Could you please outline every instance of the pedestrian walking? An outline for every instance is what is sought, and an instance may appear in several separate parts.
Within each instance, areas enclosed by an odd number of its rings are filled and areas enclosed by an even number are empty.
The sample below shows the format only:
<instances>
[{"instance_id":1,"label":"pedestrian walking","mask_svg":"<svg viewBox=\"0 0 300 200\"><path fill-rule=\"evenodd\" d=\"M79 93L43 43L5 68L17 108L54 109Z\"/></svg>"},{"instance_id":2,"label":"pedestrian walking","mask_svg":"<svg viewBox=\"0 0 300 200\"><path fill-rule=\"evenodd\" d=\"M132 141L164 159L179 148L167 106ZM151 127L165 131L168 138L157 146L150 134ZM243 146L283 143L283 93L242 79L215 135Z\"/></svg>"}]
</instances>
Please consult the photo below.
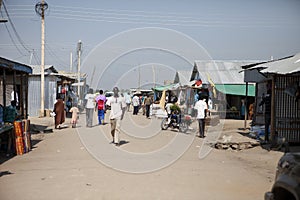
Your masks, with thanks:
<instances>
[{"instance_id":1,"label":"pedestrian walking","mask_svg":"<svg viewBox=\"0 0 300 200\"><path fill-rule=\"evenodd\" d=\"M137 115L138 113L139 108L140 104L140 102L139 97L135 94L132 100L133 108L134 106L133 115Z\"/></svg>"},{"instance_id":2,"label":"pedestrian walking","mask_svg":"<svg viewBox=\"0 0 300 200\"><path fill-rule=\"evenodd\" d=\"M148 93L144 101L144 104L146 112L146 117L149 118L150 118L150 107L152 103L152 100L150 96L149 95Z\"/></svg>"},{"instance_id":3,"label":"pedestrian walking","mask_svg":"<svg viewBox=\"0 0 300 200\"><path fill-rule=\"evenodd\" d=\"M78 122L78 116L79 110L75 105L69 110L70 114L71 112L72 114L71 122L72 128L76 128L77 120Z\"/></svg>"},{"instance_id":4,"label":"pedestrian walking","mask_svg":"<svg viewBox=\"0 0 300 200\"><path fill-rule=\"evenodd\" d=\"M129 91L125 96L125 100L127 107L127 111L130 112L131 98Z\"/></svg>"},{"instance_id":5,"label":"pedestrian walking","mask_svg":"<svg viewBox=\"0 0 300 200\"><path fill-rule=\"evenodd\" d=\"M54 108L53 112L55 113L54 120L55 118L55 129L61 129L62 127L62 125L65 121L65 107L63 99L59 96L55 104L54 103Z\"/></svg>"},{"instance_id":6,"label":"pedestrian walking","mask_svg":"<svg viewBox=\"0 0 300 200\"><path fill-rule=\"evenodd\" d=\"M197 115L196 117L198 121L199 129L199 136L200 138L204 138L205 136L204 132L205 130L205 123L206 113L208 108L207 104L204 100L203 96L199 95L199 99L195 104L194 109L198 110L197 111Z\"/></svg>"},{"instance_id":7,"label":"pedestrian walking","mask_svg":"<svg viewBox=\"0 0 300 200\"><path fill-rule=\"evenodd\" d=\"M93 121L93 117L95 105L95 95L93 93L93 89L89 89L89 91L85 96L86 105L85 103L86 113L86 127L92 127Z\"/></svg>"},{"instance_id":8,"label":"pedestrian walking","mask_svg":"<svg viewBox=\"0 0 300 200\"><path fill-rule=\"evenodd\" d=\"M103 124L104 126L105 110L106 98L104 94L103 95L103 90L101 90L100 89L99 94L95 99L96 103L95 111L97 108L98 116L98 123L99 125Z\"/></svg>"},{"instance_id":9,"label":"pedestrian walking","mask_svg":"<svg viewBox=\"0 0 300 200\"><path fill-rule=\"evenodd\" d=\"M119 133L120 135L121 120L123 119L126 108L126 105L124 97L120 96L118 87L114 87L113 90L114 94L110 99L109 97L108 103L111 107L110 116L109 115L111 126L111 135L113 140L112 143L117 145L118 147L120 144L120 138Z\"/></svg>"}]
</instances>

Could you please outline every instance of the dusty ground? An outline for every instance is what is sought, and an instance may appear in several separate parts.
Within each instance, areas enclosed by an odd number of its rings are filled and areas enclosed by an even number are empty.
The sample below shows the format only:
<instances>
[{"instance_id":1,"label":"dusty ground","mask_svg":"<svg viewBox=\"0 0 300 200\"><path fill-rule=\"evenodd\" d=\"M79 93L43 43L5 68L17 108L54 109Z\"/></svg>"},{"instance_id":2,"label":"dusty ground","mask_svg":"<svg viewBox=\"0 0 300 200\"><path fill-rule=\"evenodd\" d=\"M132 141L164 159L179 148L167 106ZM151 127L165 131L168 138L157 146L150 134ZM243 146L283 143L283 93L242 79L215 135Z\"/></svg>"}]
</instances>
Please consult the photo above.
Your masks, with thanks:
<instances>
[{"instance_id":1,"label":"dusty ground","mask_svg":"<svg viewBox=\"0 0 300 200\"><path fill-rule=\"evenodd\" d=\"M76 129L68 128L60 130L56 130L52 133L33 134L35 144L32 151L21 156L15 156L1 163L0 170L0 200L21 199L26 200L43 199L47 200L58 199L70 200L93 199L193 199L250 199L263 199L264 193L270 189L274 179L277 161L283 153L282 152L268 151L259 146L241 151L212 149L210 153L202 159L199 159L199 150L206 141L195 136L191 133L183 138L193 137L191 145L175 162L163 168L146 173L128 173L115 170L113 166L108 166L97 160L98 156L104 155L111 156L111 160L118 158L113 158L107 145L112 146L117 151L139 153L152 152L169 143L178 135L177 131L167 130L145 139L140 139L124 133L120 136L124 142L121 146L116 148L110 143L110 125L98 126L88 129L84 125L84 116L80 116L80 127ZM226 120L223 129L222 135L232 136L232 140L245 141L251 140L238 133L244 122L237 120ZM54 126L51 118L31 118L31 123L50 128ZM150 122L143 116L137 116L131 120L142 127ZM120 163L125 165L128 161L124 160ZM196 129L196 123L191 126ZM107 139L100 138L104 135Z\"/></svg>"}]
</instances>

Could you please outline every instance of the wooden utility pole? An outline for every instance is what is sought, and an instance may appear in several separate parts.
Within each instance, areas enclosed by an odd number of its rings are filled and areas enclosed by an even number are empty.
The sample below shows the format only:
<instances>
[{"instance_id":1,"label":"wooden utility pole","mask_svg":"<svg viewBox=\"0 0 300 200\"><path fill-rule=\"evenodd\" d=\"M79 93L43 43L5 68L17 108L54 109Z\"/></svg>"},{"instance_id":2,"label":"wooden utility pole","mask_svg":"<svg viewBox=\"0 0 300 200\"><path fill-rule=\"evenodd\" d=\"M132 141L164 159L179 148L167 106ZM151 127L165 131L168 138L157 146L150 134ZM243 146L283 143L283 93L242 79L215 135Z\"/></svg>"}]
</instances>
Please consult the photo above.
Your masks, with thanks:
<instances>
[{"instance_id":1,"label":"wooden utility pole","mask_svg":"<svg viewBox=\"0 0 300 200\"><path fill-rule=\"evenodd\" d=\"M44 117L44 108L45 94L44 87L45 89L44 75L44 71L45 65L44 60L45 62L44 53L44 49L45 41L44 34L45 28L44 9L44 5L43 7L44 0L42 0L42 13L41 18L42 16L41 23L41 109L40 116L43 117Z\"/></svg>"},{"instance_id":2,"label":"wooden utility pole","mask_svg":"<svg viewBox=\"0 0 300 200\"><path fill-rule=\"evenodd\" d=\"M73 65L72 61L73 63L73 56L71 51L70 56L70 72L72 72L73 68L72 70Z\"/></svg>"},{"instance_id":3,"label":"wooden utility pole","mask_svg":"<svg viewBox=\"0 0 300 200\"><path fill-rule=\"evenodd\" d=\"M44 109L45 95L45 90L44 92L45 86L44 74L45 64L44 52L45 42L45 11L48 7L48 4L43 0L42 1L42 2L36 4L35 7L36 12L41 16L41 104L40 113L40 117L44 117L45 114L44 113L45 107Z\"/></svg>"},{"instance_id":4,"label":"wooden utility pole","mask_svg":"<svg viewBox=\"0 0 300 200\"><path fill-rule=\"evenodd\" d=\"M81 56L81 52L82 44L81 40L79 40L78 45L77 52L78 50L78 66L77 68L78 72L77 77L78 75L77 79L78 77L78 93L77 91L79 99L81 99L80 96L80 78L81 80L80 71L80 67L81 63L80 62Z\"/></svg>"}]
</instances>

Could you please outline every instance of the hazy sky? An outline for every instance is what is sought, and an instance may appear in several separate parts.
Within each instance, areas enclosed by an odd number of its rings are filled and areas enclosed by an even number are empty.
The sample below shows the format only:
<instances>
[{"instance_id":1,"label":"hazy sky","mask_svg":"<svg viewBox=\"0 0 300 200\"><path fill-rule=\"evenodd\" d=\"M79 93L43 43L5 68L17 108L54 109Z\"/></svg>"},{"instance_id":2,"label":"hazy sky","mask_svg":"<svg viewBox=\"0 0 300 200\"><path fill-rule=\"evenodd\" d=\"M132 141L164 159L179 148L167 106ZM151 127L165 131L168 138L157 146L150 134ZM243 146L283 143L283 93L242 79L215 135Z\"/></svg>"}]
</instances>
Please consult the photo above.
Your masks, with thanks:
<instances>
[{"instance_id":1,"label":"hazy sky","mask_svg":"<svg viewBox=\"0 0 300 200\"><path fill-rule=\"evenodd\" d=\"M186 37L194 41L202 47L204 52L208 54L212 59L221 60L267 60L271 58L280 58L300 52L300 0L294 0L193 0L182 1L170 0L153 0L149 1L137 0L106 1L96 0L78 1L62 0L46 0L49 7L46 12L45 30L46 34L45 63L49 65L53 65L60 70L70 70L70 54L73 53L73 70L76 66L77 61L76 50L78 41L82 40L82 70L87 72L98 71L99 63L95 66L84 66L89 60L97 58L89 58L90 54L109 39L126 31L148 27L167 29L182 34L184 38L181 42L185 42ZM3 0L7 11L1 6L1 17L9 20L9 22L0 24L0 56L27 64L40 64L41 22L40 18L35 12L35 4L39 1L33 0ZM133 71L137 66L149 63L161 63L157 51L153 57L157 57L157 59L143 61L140 51L133 59L130 49L125 46L132 44L132 39L126 44L126 36L121 43L110 41L109 46L105 51L108 53L122 49L129 53L127 59L123 56L109 65L115 64L131 66L125 72ZM158 39L156 34L146 36L134 35L137 43L146 46L143 42L139 43L139 40L147 40L156 42L169 37L165 35ZM177 45L176 50L184 49L184 44L179 42L175 36L166 47L173 50L171 45ZM193 63L193 60L188 60L187 62L183 61L180 65L186 69L192 68L188 63ZM183 54L192 54L194 49L189 49ZM199 58L191 55L190 59L201 59L203 55L199 55ZM175 67L171 63L162 63L177 69L181 66ZM102 54L97 59L102 60L107 58ZM148 77L146 81L153 80L153 77ZM170 73L170 80L175 75ZM169 58L168 50L165 58ZM113 73L118 72L117 66ZM148 57L152 56L147 52ZM134 79L134 83L139 82Z\"/></svg>"}]
</instances>

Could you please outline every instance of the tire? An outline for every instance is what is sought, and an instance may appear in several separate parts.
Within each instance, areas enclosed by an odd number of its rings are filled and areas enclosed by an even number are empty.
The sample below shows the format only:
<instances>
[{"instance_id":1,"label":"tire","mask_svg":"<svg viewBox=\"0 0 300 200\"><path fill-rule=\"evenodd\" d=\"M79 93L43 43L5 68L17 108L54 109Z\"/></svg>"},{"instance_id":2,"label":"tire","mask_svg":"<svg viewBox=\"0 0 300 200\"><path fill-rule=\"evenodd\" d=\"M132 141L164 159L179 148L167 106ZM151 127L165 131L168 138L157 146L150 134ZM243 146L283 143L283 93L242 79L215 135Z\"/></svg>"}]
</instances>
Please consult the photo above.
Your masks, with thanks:
<instances>
[{"instance_id":1,"label":"tire","mask_svg":"<svg viewBox=\"0 0 300 200\"><path fill-rule=\"evenodd\" d=\"M188 129L188 124L184 121L182 121L179 125L179 131L183 133L186 133Z\"/></svg>"},{"instance_id":2,"label":"tire","mask_svg":"<svg viewBox=\"0 0 300 200\"><path fill-rule=\"evenodd\" d=\"M168 118L164 118L161 123L161 129L163 130L167 130L169 125L168 124Z\"/></svg>"}]
</instances>

